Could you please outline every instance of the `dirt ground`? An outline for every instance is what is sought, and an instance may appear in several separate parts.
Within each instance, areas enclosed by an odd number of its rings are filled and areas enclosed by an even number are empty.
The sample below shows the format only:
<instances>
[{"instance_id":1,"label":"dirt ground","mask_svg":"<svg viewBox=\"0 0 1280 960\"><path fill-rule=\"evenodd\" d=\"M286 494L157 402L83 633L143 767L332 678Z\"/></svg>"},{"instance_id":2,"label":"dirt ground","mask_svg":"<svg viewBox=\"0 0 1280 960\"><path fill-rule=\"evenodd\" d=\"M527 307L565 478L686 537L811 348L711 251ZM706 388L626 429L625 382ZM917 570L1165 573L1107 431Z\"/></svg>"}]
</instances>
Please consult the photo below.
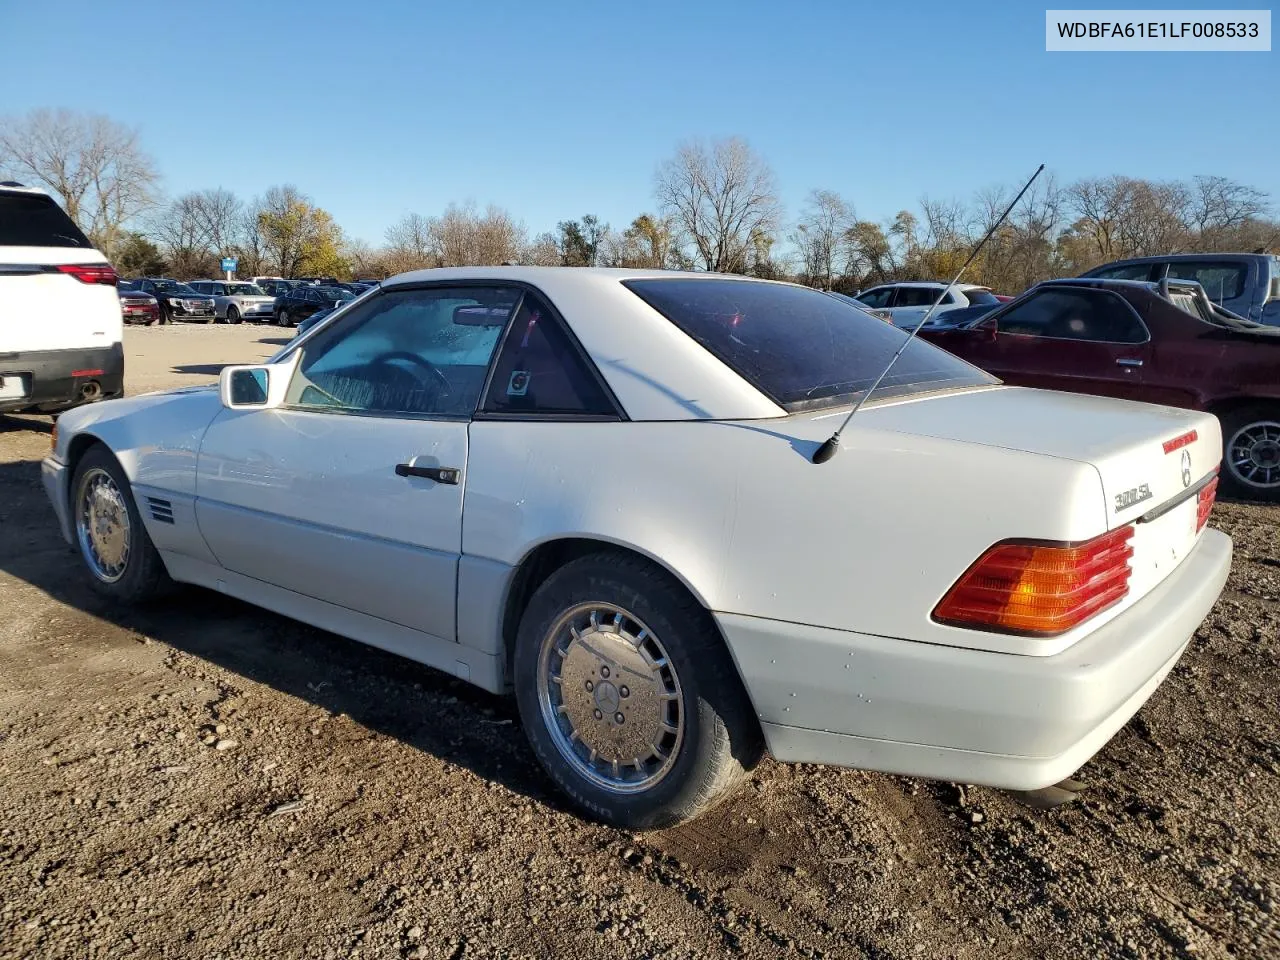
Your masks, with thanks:
<instances>
[{"instance_id":1,"label":"dirt ground","mask_svg":"<svg viewBox=\"0 0 1280 960\"><path fill-rule=\"evenodd\" d=\"M1235 537L1236 559L1227 590L1174 672L1148 705L1079 775L1090 787L1075 804L1042 813L994 791L811 766L761 765L740 792L702 821L668 832L633 836L585 822L563 808L527 751L513 705L419 666L198 589L146 610L112 609L89 590L73 553L59 537L39 480L38 463L48 448L48 417L0 419L0 958L259 958L664 957L1280 957L1280 508L1219 504L1212 522ZM271 327L175 327L126 331L128 392L210 380L220 365L268 356L288 333Z\"/></svg>"}]
</instances>

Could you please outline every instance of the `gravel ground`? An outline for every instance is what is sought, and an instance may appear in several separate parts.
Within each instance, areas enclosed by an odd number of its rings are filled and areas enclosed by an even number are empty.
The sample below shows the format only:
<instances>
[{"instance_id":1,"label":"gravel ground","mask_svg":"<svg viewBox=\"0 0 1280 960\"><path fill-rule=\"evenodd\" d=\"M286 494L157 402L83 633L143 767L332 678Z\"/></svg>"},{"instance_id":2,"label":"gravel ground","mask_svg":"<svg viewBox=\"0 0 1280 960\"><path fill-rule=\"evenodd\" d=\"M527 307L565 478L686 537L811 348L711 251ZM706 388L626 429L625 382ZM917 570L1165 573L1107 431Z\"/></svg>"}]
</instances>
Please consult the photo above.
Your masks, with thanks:
<instances>
[{"instance_id":1,"label":"gravel ground","mask_svg":"<svg viewBox=\"0 0 1280 960\"><path fill-rule=\"evenodd\" d=\"M1237 553L1228 588L1175 671L1147 706L1078 776L1090 786L1076 803L1043 813L994 791L811 766L762 765L738 793L706 818L679 829L640 836L588 824L564 809L526 751L513 705L413 664L208 592L190 590L145 611L113 609L89 591L71 551L57 536L37 468L48 446L48 418L0 418L0 939L1 958L175 957L202 958L721 957L1280 957L1280 709L1280 508L1220 504L1212 522L1234 536ZM127 330L129 392L210 379L221 364L268 356L288 333L264 327L176 327Z\"/></svg>"}]
</instances>

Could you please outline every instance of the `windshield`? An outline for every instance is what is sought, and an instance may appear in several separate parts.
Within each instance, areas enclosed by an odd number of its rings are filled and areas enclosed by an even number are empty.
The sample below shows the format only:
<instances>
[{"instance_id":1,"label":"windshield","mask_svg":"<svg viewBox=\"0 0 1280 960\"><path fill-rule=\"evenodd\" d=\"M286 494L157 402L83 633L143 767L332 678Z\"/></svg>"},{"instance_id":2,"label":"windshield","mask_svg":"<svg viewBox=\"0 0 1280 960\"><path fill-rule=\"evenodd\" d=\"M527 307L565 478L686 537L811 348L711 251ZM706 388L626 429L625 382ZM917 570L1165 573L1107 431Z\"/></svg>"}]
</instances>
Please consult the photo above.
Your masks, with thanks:
<instances>
[{"instance_id":1,"label":"windshield","mask_svg":"<svg viewBox=\"0 0 1280 960\"><path fill-rule=\"evenodd\" d=\"M163 293L178 292L193 292L174 281L165 279L152 280L152 282L156 290Z\"/></svg>"},{"instance_id":2,"label":"windshield","mask_svg":"<svg viewBox=\"0 0 1280 960\"><path fill-rule=\"evenodd\" d=\"M318 288L322 297L327 300L333 300L337 299L344 300L349 300L354 299L355 295L349 291L343 288L323 286Z\"/></svg>"},{"instance_id":3,"label":"windshield","mask_svg":"<svg viewBox=\"0 0 1280 960\"><path fill-rule=\"evenodd\" d=\"M180 283L175 283L170 287L164 288L166 293L174 293L185 296L191 296L197 297L204 296L191 287L186 284Z\"/></svg>"},{"instance_id":4,"label":"windshield","mask_svg":"<svg viewBox=\"0 0 1280 960\"><path fill-rule=\"evenodd\" d=\"M228 295L251 296L264 296L266 295L262 289L255 285L250 283L231 283L226 285Z\"/></svg>"},{"instance_id":5,"label":"windshield","mask_svg":"<svg viewBox=\"0 0 1280 960\"><path fill-rule=\"evenodd\" d=\"M902 344L906 334L859 309L816 290L785 284L719 279L654 279L624 281L624 285L754 386L788 411L840 405L869 388ZM994 384L1000 381L935 346L918 340L911 343L876 392L877 397L899 396L929 390Z\"/></svg>"}]
</instances>

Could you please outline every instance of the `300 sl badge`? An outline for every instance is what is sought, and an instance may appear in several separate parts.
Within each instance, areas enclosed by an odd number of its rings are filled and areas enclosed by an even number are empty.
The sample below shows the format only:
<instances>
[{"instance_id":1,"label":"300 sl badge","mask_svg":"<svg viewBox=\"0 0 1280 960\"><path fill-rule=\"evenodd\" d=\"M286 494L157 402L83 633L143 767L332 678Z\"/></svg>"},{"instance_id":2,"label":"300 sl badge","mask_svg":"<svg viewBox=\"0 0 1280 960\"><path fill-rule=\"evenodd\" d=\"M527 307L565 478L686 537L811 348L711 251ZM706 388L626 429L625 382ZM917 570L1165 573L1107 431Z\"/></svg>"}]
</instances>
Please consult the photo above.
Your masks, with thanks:
<instances>
[{"instance_id":1,"label":"300 sl badge","mask_svg":"<svg viewBox=\"0 0 1280 960\"><path fill-rule=\"evenodd\" d=\"M1148 484L1143 484L1115 495L1115 512L1120 512L1136 504L1151 498L1152 494Z\"/></svg>"}]
</instances>

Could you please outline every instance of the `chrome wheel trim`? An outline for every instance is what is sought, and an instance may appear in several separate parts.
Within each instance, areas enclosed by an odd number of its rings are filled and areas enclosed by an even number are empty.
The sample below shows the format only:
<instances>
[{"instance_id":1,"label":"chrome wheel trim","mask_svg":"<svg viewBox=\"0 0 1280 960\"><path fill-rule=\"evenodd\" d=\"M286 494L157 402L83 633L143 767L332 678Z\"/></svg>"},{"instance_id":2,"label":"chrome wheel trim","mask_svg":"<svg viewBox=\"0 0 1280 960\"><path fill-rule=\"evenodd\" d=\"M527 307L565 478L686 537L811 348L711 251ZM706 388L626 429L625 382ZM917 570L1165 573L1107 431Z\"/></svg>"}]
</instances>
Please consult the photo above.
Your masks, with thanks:
<instances>
[{"instance_id":1,"label":"chrome wheel trim","mask_svg":"<svg viewBox=\"0 0 1280 960\"><path fill-rule=\"evenodd\" d=\"M1232 473L1247 486L1263 490L1269 490L1280 487L1280 422L1269 420L1261 420L1244 425L1233 434L1227 445L1227 460Z\"/></svg>"},{"instance_id":2,"label":"chrome wheel trim","mask_svg":"<svg viewBox=\"0 0 1280 960\"><path fill-rule=\"evenodd\" d=\"M653 788L672 770L683 744L685 721L679 678L662 643L643 622L622 607L606 602L581 603L564 611L544 636L539 654L537 682L540 713L545 726L559 753L579 775L598 787L620 794L634 794Z\"/></svg>"},{"instance_id":3,"label":"chrome wheel trim","mask_svg":"<svg viewBox=\"0 0 1280 960\"><path fill-rule=\"evenodd\" d=\"M124 496L109 473L102 468L94 467L86 471L79 488L76 506L76 531L81 554L90 570L98 579L106 583L116 583L126 572L130 553L131 523Z\"/></svg>"}]
</instances>

